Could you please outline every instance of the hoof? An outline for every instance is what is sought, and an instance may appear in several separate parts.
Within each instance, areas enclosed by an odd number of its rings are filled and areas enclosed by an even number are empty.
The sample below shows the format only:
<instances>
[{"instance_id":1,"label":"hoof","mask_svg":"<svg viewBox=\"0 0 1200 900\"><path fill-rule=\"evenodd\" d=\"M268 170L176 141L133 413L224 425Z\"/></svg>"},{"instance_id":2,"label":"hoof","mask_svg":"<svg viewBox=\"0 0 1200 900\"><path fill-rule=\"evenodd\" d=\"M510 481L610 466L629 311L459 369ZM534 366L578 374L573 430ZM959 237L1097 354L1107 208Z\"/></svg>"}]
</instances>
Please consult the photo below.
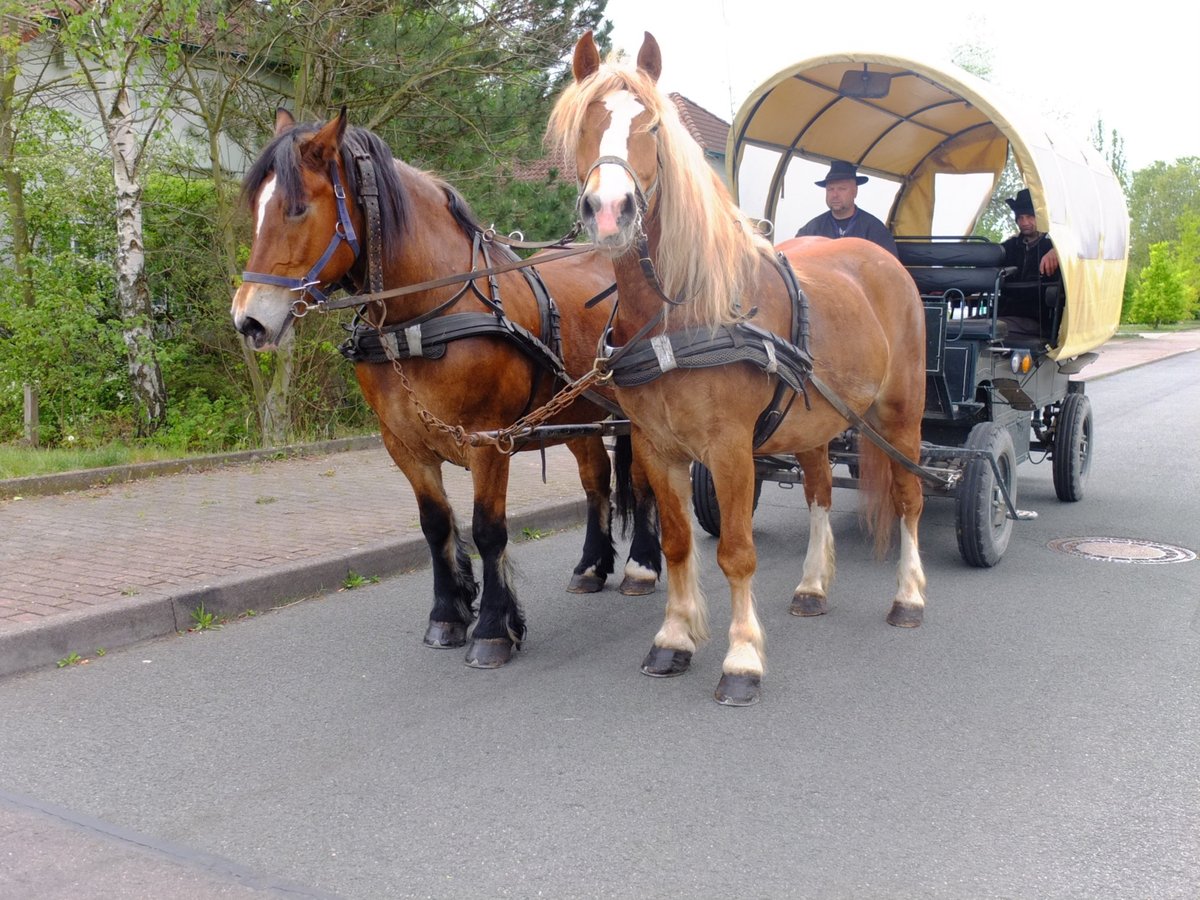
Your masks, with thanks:
<instances>
[{"instance_id":1,"label":"hoof","mask_svg":"<svg viewBox=\"0 0 1200 900\"><path fill-rule=\"evenodd\" d=\"M626 575L619 586L619 591L622 595L629 596L642 596L650 594L654 592L656 588L656 579L646 579L638 578Z\"/></svg>"},{"instance_id":2,"label":"hoof","mask_svg":"<svg viewBox=\"0 0 1200 900\"><path fill-rule=\"evenodd\" d=\"M585 594L596 593L601 591L605 583L605 579L594 574L590 573L577 573L573 575L567 588L567 592L575 594Z\"/></svg>"},{"instance_id":3,"label":"hoof","mask_svg":"<svg viewBox=\"0 0 1200 900\"><path fill-rule=\"evenodd\" d=\"M466 625L455 622L444 622L430 621L423 639L424 645L437 649L445 649L461 647L466 643Z\"/></svg>"},{"instance_id":4,"label":"hoof","mask_svg":"<svg viewBox=\"0 0 1200 900\"><path fill-rule=\"evenodd\" d=\"M681 675L688 670L693 653L689 651L654 646L648 654L641 667L641 671L645 674L652 677L672 677Z\"/></svg>"},{"instance_id":5,"label":"hoof","mask_svg":"<svg viewBox=\"0 0 1200 900\"><path fill-rule=\"evenodd\" d=\"M887 617L888 624L898 627L907 628L914 628L922 625L924 608L920 607L902 606L894 603Z\"/></svg>"},{"instance_id":6,"label":"hoof","mask_svg":"<svg viewBox=\"0 0 1200 900\"><path fill-rule=\"evenodd\" d=\"M789 611L791 615L801 617L808 617L826 614L828 610L827 601L825 597L812 594L798 594L793 595Z\"/></svg>"},{"instance_id":7,"label":"hoof","mask_svg":"<svg viewBox=\"0 0 1200 900\"><path fill-rule=\"evenodd\" d=\"M466 653L465 661L467 666L482 669L495 669L503 666L511 660L513 653L513 642L507 638L498 638L494 639L473 639Z\"/></svg>"},{"instance_id":8,"label":"hoof","mask_svg":"<svg viewBox=\"0 0 1200 900\"><path fill-rule=\"evenodd\" d=\"M750 706L758 702L761 696L761 677L756 675L740 674L723 674L714 695L714 699L721 705L732 706Z\"/></svg>"}]
</instances>

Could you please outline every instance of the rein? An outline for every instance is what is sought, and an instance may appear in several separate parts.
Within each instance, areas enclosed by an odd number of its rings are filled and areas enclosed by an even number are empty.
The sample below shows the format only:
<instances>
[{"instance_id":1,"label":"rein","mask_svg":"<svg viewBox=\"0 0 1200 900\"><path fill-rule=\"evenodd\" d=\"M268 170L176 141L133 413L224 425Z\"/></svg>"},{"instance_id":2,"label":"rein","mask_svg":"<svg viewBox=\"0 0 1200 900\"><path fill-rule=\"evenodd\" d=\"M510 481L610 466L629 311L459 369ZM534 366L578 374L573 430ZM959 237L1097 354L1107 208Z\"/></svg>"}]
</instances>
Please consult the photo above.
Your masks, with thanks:
<instances>
[{"instance_id":1,"label":"rein","mask_svg":"<svg viewBox=\"0 0 1200 900\"><path fill-rule=\"evenodd\" d=\"M590 252L594 249L590 244L563 248L560 252L548 254L541 257L517 260L477 269L428 281L387 290L374 291L362 294L351 294L337 299L321 298L315 303L307 303L303 297L294 302L293 316L302 317L312 308L322 312L358 307L366 304L453 285L466 284L481 278L490 278L496 275ZM304 290L305 286L297 285L292 290ZM300 282L299 278L290 281Z\"/></svg>"}]
</instances>

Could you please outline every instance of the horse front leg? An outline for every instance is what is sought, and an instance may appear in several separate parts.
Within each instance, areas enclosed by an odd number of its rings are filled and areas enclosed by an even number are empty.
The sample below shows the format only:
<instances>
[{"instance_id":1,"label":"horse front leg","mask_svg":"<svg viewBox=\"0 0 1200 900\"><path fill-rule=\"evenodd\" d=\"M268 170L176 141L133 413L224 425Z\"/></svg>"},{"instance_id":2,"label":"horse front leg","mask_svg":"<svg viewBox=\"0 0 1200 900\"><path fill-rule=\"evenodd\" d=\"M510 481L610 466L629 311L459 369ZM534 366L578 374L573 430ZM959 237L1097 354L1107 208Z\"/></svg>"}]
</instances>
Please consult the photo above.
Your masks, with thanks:
<instances>
[{"instance_id":1,"label":"horse front leg","mask_svg":"<svg viewBox=\"0 0 1200 900\"><path fill-rule=\"evenodd\" d=\"M467 546L460 534L444 488L440 461L419 458L384 426L381 433L386 449L410 482L418 505L420 524L430 551L434 595L428 625L422 642L427 646L439 649L461 647L466 643L467 630L474 618L474 604L479 588L474 576Z\"/></svg>"},{"instance_id":2,"label":"horse front leg","mask_svg":"<svg viewBox=\"0 0 1200 900\"><path fill-rule=\"evenodd\" d=\"M623 531L626 535L632 523L632 536L622 582L619 588L621 595L640 596L654 592L662 568L662 555L658 529L658 510L645 468L632 452L632 442L629 436L619 436L616 441L615 454L617 513L623 524Z\"/></svg>"},{"instance_id":3,"label":"horse front leg","mask_svg":"<svg viewBox=\"0 0 1200 900\"><path fill-rule=\"evenodd\" d=\"M681 675L688 669L693 653L709 636L707 605L700 586L692 532L689 504L691 486L687 460L661 460L634 429L635 454L643 460L650 483L657 498L662 538L662 549L667 563L667 598L665 618L641 667L642 673L654 677L667 677Z\"/></svg>"},{"instance_id":4,"label":"horse front leg","mask_svg":"<svg viewBox=\"0 0 1200 900\"><path fill-rule=\"evenodd\" d=\"M757 564L756 552L752 534L752 520L755 483L755 469L748 438L744 450L723 441L724 452L710 456L706 463L712 473L720 514L721 526L717 552L718 563L729 582L731 607L728 650L722 665L722 675L714 696L721 705L746 706L757 703L761 695L761 683L765 667L765 636L756 611L752 583Z\"/></svg>"},{"instance_id":5,"label":"horse front leg","mask_svg":"<svg viewBox=\"0 0 1200 900\"><path fill-rule=\"evenodd\" d=\"M832 473L827 446L795 454L804 474L804 490L809 512L809 534L801 580L795 589L789 610L792 615L805 617L825 614L828 610L827 597L836 572L835 544L830 521L832 498Z\"/></svg>"},{"instance_id":6,"label":"horse front leg","mask_svg":"<svg viewBox=\"0 0 1200 900\"><path fill-rule=\"evenodd\" d=\"M615 554L612 535L611 480L611 464L602 439L598 436L567 441L567 445L578 463L580 479L585 491L587 510L585 537L582 558L575 568L567 589L571 593L595 593L602 589L608 576L614 570Z\"/></svg>"},{"instance_id":7,"label":"horse front leg","mask_svg":"<svg viewBox=\"0 0 1200 900\"><path fill-rule=\"evenodd\" d=\"M471 453L470 464L475 496L472 532L475 545L482 558L483 584L478 617L465 657L466 664L474 668L497 668L509 662L514 649L519 649L526 633L525 621L512 586L512 574L507 552L506 498L509 474L509 457L490 449L483 449Z\"/></svg>"}]
</instances>

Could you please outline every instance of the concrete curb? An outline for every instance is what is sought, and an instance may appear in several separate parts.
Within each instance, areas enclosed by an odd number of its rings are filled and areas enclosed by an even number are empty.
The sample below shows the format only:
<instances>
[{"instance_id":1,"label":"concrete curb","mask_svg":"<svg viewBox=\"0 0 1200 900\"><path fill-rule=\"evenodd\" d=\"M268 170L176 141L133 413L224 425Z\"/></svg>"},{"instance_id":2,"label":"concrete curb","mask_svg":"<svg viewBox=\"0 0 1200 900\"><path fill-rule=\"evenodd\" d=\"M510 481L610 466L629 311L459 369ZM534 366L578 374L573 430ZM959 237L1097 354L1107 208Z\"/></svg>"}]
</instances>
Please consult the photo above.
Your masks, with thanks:
<instances>
[{"instance_id":1,"label":"concrete curb","mask_svg":"<svg viewBox=\"0 0 1200 900\"><path fill-rule=\"evenodd\" d=\"M385 577L429 565L429 551L423 536L418 535L387 541L334 557L304 561L217 580L189 588L169 596L143 599L132 598L118 608L62 614L42 623L35 623L0 635L0 678L56 663L73 652L88 658L98 649L113 650L187 629L192 623L191 612L203 604L206 611L233 618L249 611L264 612L297 600L333 591L342 585L349 570L365 576ZM510 536L520 534L523 529L554 530L576 527L586 519L586 500L580 499L554 503L512 515L508 520Z\"/></svg>"},{"instance_id":2,"label":"concrete curb","mask_svg":"<svg viewBox=\"0 0 1200 900\"><path fill-rule=\"evenodd\" d=\"M383 445L378 434L275 448L266 448L173 460L167 460L0 480L0 500L23 496L41 496L128 482L159 476L207 471L227 466L262 461L365 449Z\"/></svg>"}]
</instances>

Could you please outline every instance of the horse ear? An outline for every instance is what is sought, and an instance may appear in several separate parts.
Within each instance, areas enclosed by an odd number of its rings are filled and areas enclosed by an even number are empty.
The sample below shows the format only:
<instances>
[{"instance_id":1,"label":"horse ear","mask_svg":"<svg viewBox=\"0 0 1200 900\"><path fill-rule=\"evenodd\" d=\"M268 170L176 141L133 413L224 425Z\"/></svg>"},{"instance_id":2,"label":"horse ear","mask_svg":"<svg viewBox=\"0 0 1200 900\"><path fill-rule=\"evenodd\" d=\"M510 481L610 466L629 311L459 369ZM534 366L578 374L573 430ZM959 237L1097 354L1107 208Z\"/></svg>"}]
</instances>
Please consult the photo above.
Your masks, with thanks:
<instances>
[{"instance_id":1,"label":"horse ear","mask_svg":"<svg viewBox=\"0 0 1200 900\"><path fill-rule=\"evenodd\" d=\"M291 113L285 107L277 107L275 116L274 135L278 136L288 129L295 125L295 120Z\"/></svg>"},{"instance_id":2,"label":"horse ear","mask_svg":"<svg viewBox=\"0 0 1200 900\"><path fill-rule=\"evenodd\" d=\"M342 107L337 117L329 121L310 137L302 143L300 149L304 158L321 166L336 157L347 126L346 108Z\"/></svg>"},{"instance_id":3,"label":"horse ear","mask_svg":"<svg viewBox=\"0 0 1200 900\"><path fill-rule=\"evenodd\" d=\"M579 83L599 69L601 61L599 52L594 40L592 32L589 30L580 38L575 47L572 67L575 80Z\"/></svg>"},{"instance_id":4,"label":"horse ear","mask_svg":"<svg viewBox=\"0 0 1200 900\"><path fill-rule=\"evenodd\" d=\"M662 63L660 48L655 38L648 32L644 32L644 41L637 58L637 68L644 72L656 83L661 73Z\"/></svg>"}]
</instances>

